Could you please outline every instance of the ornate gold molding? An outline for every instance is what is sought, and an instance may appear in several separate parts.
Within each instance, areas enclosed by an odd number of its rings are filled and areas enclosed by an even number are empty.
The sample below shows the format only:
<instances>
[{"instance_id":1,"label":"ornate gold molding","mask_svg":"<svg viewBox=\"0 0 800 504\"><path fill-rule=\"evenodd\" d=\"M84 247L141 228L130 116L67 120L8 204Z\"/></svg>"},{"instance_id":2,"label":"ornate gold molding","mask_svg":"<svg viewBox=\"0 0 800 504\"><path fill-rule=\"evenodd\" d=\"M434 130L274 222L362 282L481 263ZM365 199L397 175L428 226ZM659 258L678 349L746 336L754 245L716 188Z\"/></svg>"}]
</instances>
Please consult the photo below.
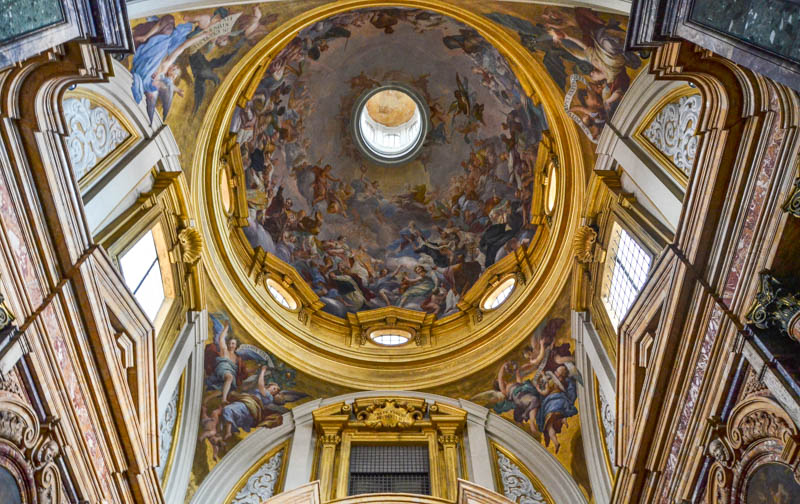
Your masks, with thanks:
<instances>
[{"instance_id":1,"label":"ornate gold molding","mask_svg":"<svg viewBox=\"0 0 800 504\"><path fill-rule=\"evenodd\" d=\"M519 477L506 478L509 480L504 480L501 470L500 460L499 454L501 454L517 467L522 474L527 477L536 492L540 493L549 504L554 504L555 502L545 487L537 477L528 469L526 465L517 458L511 451L494 441L490 441L492 460L492 464L495 480L495 484L504 495L508 495L506 484L512 481L519 484Z\"/></svg>"},{"instance_id":2,"label":"ornate gold molding","mask_svg":"<svg viewBox=\"0 0 800 504\"><path fill-rule=\"evenodd\" d=\"M541 64L510 33L483 16L440 0L413 0L397 1L345 0L313 9L291 20L269 34L235 65L215 94L198 137L192 185L193 204L207 245L203 253L204 261L218 266L207 271L220 296L228 302L228 311L248 333L290 365L301 367L318 378L351 387L378 389L407 388L428 388L457 379L474 371L473 361L492 363L522 341L545 316L569 276L572 258L569 245L578 219L585 186L585 155L576 126L564 115L562 91L546 77ZM246 223L246 203L241 165L234 138L227 133L236 103L251 97L270 60L303 28L342 11L375 6L415 7L440 12L474 28L506 57L527 93L541 99L554 140L552 150L560 161L559 205L550 225L541 226L537 244L525 251L519 250L491 267L462 300L461 311L431 323L429 340L424 323L418 331L422 345L407 345L402 348L381 348L371 345L353 345L353 337L360 341L362 326L354 327L350 321L323 312L318 298L290 266L251 249L238 227ZM477 303L493 274L522 273L527 281L511 303L502 310L475 316ZM283 310L269 301L263 282L257 281L268 273L288 277L302 307L297 314ZM220 169L230 173L234 211L225 214L216 175ZM404 321L401 310L389 308L384 314Z\"/></svg>"},{"instance_id":3,"label":"ornate gold molding","mask_svg":"<svg viewBox=\"0 0 800 504\"><path fill-rule=\"evenodd\" d=\"M223 502L230 503L245 485L253 474L260 469L263 464L264 464L277 454L283 451L283 458L278 478L275 483L273 496L279 494L283 489L288 466L288 461L289 449L291 445L291 439L288 439L272 449L259 459L243 474L232 488Z\"/></svg>"}]
</instances>

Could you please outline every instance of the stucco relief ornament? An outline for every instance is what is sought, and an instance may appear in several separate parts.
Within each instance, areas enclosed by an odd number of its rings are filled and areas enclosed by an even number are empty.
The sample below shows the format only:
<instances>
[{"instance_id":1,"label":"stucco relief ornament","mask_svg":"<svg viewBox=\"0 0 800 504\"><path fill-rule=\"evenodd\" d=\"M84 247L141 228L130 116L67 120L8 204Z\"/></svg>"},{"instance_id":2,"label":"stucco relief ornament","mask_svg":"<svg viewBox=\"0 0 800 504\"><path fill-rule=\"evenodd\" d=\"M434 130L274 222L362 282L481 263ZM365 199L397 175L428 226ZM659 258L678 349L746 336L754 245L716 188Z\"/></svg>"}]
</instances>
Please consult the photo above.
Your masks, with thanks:
<instances>
[{"instance_id":1,"label":"stucco relief ornament","mask_svg":"<svg viewBox=\"0 0 800 504\"><path fill-rule=\"evenodd\" d=\"M159 466L155 469L160 481L163 481L164 473L174 439L174 432L177 420L179 392L179 387L176 387L171 398L164 411L163 417L160 422L159 426L160 438L160 453Z\"/></svg>"},{"instance_id":2,"label":"stucco relief ornament","mask_svg":"<svg viewBox=\"0 0 800 504\"><path fill-rule=\"evenodd\" d=\"M108 110L101 106L93 104L86 98L67 98L62 101L63 112L68 126L69 134L66 140L70 159L76 178L80 179L95 167L101 160L115 149L131 135Z\"/></svg>"},{"instance_id":3,"label":"stucco relief ornament","mask_svg":"<svg viewBox=\"0 0 800 504\"><path fill-rule=\"evenodd\" d=\"M575 256L579 263L585 264L593 261L594 257L594 249L597 238L597 232L592 228L588 226L581 226L576 232L573 241L573 247Z\"/></svg>"},{"instance_id":4,"label":"stucco relief ornament","mask_svg":"<svg viewBox=\"0 0 800 504\"><path fill-rule=\"evenodd\" d=\"M377 400L356 414L356 418L360 421L364 422L367 427L376 429L385 428L407 428L412 426L424 417L424 407L418 408L405 402L389 399L387 400Z\"/></svg>"},{"instance_id":5,"label":"stucco relief ornament","mask_svg":"<svg viewBox=\"0 0 800 504\"><path fill-rule=\"evenodd\" d=\"M497 452L497 460L502 483L504 496L510 500L519 504L549 504L544 495L537 491L528 477L510 460L503 453Z\"/></svg>"},{"instance_id":6,"label":"stucco relief ornament","mask_svg":"<svg viewBox=\"0 0 800 504\"><path fill-rule=\"evenodd\" d=\"M709 443L708 450L709 455L724 467L729 467L732 460L731 452L725 443L721 438L717 437Z\"/></svg>"},{"instance_id":7,"label":"stucco relief ornament","mask_svg":"<svg viewBox=\"0 0 800 504\"><path fill-rule=\"evenodd\" d=\"M193 227L187 227L182 229L178 235L181 246L183 263L193 264L199 260L202 253L203 243L203 239L199 231Z\"/></svg>"},{"instance_id":8,"label":"stucco relief ornament","mask_svg":"<svg viewBox=\"0 0 800 504\"><path fill-rule=\"evenodd\" d=\"M735 447L747 446L754 441L765 438L771 438L782 440L785 433L790 433L791 429L785 420L768 411L762 410L756 410L743 418L736 429L732 430L730 437L732 442Z\"/></svg>"},{"instance_id":9,"label":"stucco relief ornament","mask_svg":"<svg viewBox=\"0 0 800 504\"><path fill-rule=\"evenodd\" d=\"M746 316L757 328L765 330L773 328L781 331L796 341L800 343L800 296L786 289L781 282L764 270L760 275L760 288L753 306Z\"/></svg>"},{"instance_id":10,"label":"stucco relief ornament","mask_svg":"<svg viewBox=\"0 0 800 504\"><path fill-rule=\"evenodd\" d=\"M701 96L699 95L685 96L667 104L658 114L643 132L643 136L657 149L663 154L682 172L686 175L690 175L695 157L698 139L695 135L702 102Z\"/></svg>"},{"instance_id":11,"label":"stucco relief ornament","mask_svg":"<svg viewBox=\"0 0 800 504\"><path fill-rule=\"evenodd\" d=\"M237 494L231 504L260 504L274 495L283 464L283 449L273 456L266 462L254 473L250 477L244 486Z\"/></svg>"}]
</instances>

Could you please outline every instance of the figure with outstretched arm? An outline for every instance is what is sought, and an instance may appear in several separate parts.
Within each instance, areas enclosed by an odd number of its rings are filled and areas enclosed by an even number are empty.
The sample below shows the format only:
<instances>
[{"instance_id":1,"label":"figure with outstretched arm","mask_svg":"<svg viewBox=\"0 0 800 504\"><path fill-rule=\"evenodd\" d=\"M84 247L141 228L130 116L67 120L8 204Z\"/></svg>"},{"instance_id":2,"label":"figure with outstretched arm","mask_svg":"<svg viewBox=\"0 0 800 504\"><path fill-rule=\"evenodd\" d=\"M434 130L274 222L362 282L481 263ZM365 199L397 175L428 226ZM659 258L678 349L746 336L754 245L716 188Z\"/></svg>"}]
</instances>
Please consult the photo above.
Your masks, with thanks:
<instances>
[{"instance_id":1,"label":"figure with outstretched arm","mask_svg":"<svg viewBox=\"0 0 800 504\"><path fill-rule=\"evenodd\" d=\"M227 398L238 371L236 351L239 342L235 338L227 339L227 335L230 329L230 323L225 323L224 327L219 336L219 357L217 358L216 373L221 374L223 379L222 396L222 400L223 404L228 402Z\"/></svg>"}]
</instances>

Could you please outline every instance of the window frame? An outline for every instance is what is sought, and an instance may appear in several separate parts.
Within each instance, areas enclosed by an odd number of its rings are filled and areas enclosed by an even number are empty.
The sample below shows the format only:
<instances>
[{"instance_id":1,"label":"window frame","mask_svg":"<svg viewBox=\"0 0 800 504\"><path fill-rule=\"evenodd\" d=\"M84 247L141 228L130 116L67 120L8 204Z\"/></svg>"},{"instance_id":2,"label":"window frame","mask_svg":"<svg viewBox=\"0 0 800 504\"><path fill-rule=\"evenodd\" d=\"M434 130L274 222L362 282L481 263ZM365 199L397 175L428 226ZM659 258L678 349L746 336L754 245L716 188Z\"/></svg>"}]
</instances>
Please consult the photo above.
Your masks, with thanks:
<instances>
[{"instance_id":1,"label":"window frame","mask_svg":"<svg viewBox=\"0 0 800 504\"><path fill-rule=\"evenodd\" d=\"M631 230L626 228L619 220L613 220L610 225L610 229L607 241L607 249L605 258L600 272L601 276L600 280L600 300L611 326L616 333L632 307L647 281L652 270L655 259L655 255L648 248ZM607 302L613 283L617 268L617 259L619 243L614 245L611 243L614 237L618 228L620 234L625 233L643 253L647 255L649 259L649 263L646 275L641 287L638 288L626 310L615 324ZM632 285L634 281L630 276L623 268L623 272L629 281ZM608 272L613 265L614 271ZM615 246L613 253L611 249L612 245Z\"/></svg>"}]
</instances>

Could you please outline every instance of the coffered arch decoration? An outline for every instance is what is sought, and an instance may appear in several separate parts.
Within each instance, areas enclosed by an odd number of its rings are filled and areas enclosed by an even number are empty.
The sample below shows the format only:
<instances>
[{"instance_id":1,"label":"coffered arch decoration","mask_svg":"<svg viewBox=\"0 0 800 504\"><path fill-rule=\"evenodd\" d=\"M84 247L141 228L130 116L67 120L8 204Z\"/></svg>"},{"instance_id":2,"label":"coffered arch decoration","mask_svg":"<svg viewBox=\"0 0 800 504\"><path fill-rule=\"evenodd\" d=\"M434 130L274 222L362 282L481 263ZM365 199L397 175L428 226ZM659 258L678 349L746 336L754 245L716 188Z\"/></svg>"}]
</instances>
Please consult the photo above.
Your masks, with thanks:
<instances>
[{"instance_id":1,"label":"coffered arch decoration","mask_svg":"<svg viewBox=\"0 0 800 504\"><path fill-rule=\"evenodd\" d=\"M798 446L800 434L787 413L772 398L755 396L740 403L732 411L724 430L711 440L707 448L707 453L714 460L709 473L707 502L711 504L736 504L750 502L758 502L757 497L769 493L775 497L782 493L786 496L795 495L800 488L800 450Z\"/></svg>"},{"instance_id":2,"label":"coffered arch decoration","mask_svg":"<svg viewBox=\"0 0 800 504\"><path fill-rule=\"evenodd\" d=\"M207 245L203 260L221 266L209 271L210 280L228 302L232 316L291 366L303 365L310 373L345 386L380 389L432 387L471 373L473 358L491 362L510 350L541 321L554 301L550 293L560 291L569 276L571 236L578 220L584 191L585 161L577 126L564 114L561 91L546 75L540 63L508 32L485 17L437 0L416 0L381 2L350 0L315 8L278 27L252 48L234 67L215 94L198 137L192 181L193 201ZM298 33L333 24L335 34L354 27L337 25L358 14L357 9L378 9L410 9L414 19L437 17L470 33L470 42L499 55L519 89L528 119L537 116L547 124L540 144L529 147L533 190L525 221L536 230L533 236L518 236L506 254L478 265L473 280L465 283L460 295L447 301L444 290L432 292L439 305L421 306L406 302L415 289L407 286L397 302L367 304L358 299L359 309L339 311L334 308L344 295L325 292L353 292L353 287L320 290L317 282L302 275L274 249L271 254L245 231L255 218L245 168L262 158L255 150L242 149L240 143L249 133L230 124L241 124L249 109L259 110L268 95L258 87L277 78L296 49ZM330 218L335 220L341 212L341 199L321 186L334 175L326 166L308 168L314 200L323 198ZM496 310L482 311L479 305L486 291L509 275L516 275L517 283L508 300ZM371 331L397 328L412 336L412 342L397 348L381 347L366 337ZM551 216L545 211L546 166L555 167L557 204ZM416 187L404 194L401 184L397 199L424 209L429 202L424 190ZM320 225L318 213L305 210L297 224L314 236ZM267 290L267 279L291 297L297 309L287 309ZM423 277L434 269L417 264L405 278L410 286L426 281ZM471 57L458 52L463 40L446 35L443 48L462 59ZM464 132L467 158L474 160L488 153L469 153L476 139ZM472 62L465 72L453 72L452 83L465 86L462 76L472 72ZM525 210L511 204L496 211L524 215ZM374 172L356 173L352 183L361 184ZM438 257L430 245L416 245L432 258ZM339 41L334 37L327 42L325 51L334 51ZM291 93L291 85L283 90L295 101L306 99ZM491 91L469 88L490 100ZM402 241L404 233L416 234L410 227L393 237ZM291 205L288 187L282 204ZM318 253L325 256L333 238ZM326 274L341 284L335 271ZM358 87L360 79L347 84ZM319 56L311 51L310 62ZM414 81L424 89L424 81Z\"/></svg>"}]
</instances>

